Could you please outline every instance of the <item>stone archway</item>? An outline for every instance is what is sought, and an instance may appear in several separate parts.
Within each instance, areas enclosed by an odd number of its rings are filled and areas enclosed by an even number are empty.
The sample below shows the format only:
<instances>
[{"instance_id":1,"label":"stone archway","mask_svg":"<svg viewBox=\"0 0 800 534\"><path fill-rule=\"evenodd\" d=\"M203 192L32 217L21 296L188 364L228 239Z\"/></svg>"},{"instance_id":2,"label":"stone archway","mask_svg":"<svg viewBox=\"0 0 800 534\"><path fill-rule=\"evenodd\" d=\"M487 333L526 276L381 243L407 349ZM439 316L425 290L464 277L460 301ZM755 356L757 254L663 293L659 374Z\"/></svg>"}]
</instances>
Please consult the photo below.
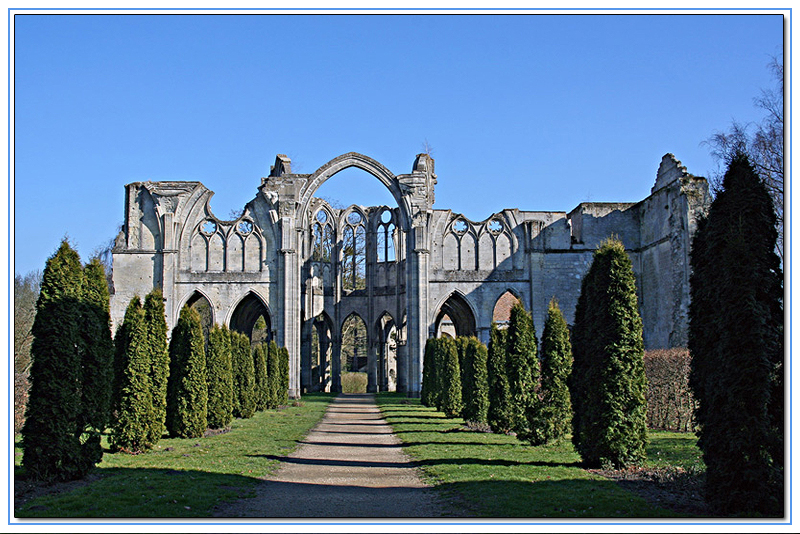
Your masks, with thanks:
<instances>
[{"instance_id":1,"label":"stone archway","mask_svg":"<svg viewBox=\"0 0 800 534\"><path fill-rule=\"evenodd\" d=\"M449 335L452 337L469 336L473 336L477 333L475 316L471 307L465 297L458 292L453 292L441 305L434 321L436 336ZM447 327L452 324L452 333L447 332Z\"/></svg>"},{"instance_id":2,"label":"stone archway","mask_svg":"<svg viewBox=\"0 0 800 534\"><path fill-rule=\"evenodd\" d=\"M254 329L259 318L263 317L265 324L265 339L261 341L268 341L272 340L272 324L270 315L267 307L260 298L251 291L237 304L232 313L229 323L229 328L245 334L252 340L253 339Z\"/></svg>"}]
</instances>

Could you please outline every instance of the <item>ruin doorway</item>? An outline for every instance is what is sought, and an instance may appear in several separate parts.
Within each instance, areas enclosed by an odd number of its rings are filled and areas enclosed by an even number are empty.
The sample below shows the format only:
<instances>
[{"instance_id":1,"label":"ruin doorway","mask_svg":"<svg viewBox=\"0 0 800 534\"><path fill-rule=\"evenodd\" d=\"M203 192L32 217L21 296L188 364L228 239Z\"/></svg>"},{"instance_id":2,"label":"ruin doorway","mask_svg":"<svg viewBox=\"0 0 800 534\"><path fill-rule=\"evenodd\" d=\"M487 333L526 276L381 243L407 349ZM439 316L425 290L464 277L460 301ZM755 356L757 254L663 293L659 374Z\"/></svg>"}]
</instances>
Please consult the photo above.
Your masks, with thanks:
<instances>
[{"instance_id":1,"label":"ruin doorway","mask_svg":"<svg viewBox=\"0 0 800 534\"><path fill-rule=\"evenodd\" d=\"M261 299L252 292L249 292L239 303L235 308L230 318L229 328L247 335L251 342L270 342L273 338L270 315L266 306ZM263 317L263 325L259 324L257 328L256 326Z\"/></svg>"},{"instance_id":2,"label":"ruin doorway","mask_svg":"<svg viewBox=\"0 0 800 534\"><path fill-rule=\"evenodd\" d=\"M455 292L448 297L446 301L442 304L436 316L435 325L435 333L436 337L448 336L452 337L471 336L476 336L476 323L475 316L469 304L463 296L459 293Z\"/></svg>"}]
</instances>

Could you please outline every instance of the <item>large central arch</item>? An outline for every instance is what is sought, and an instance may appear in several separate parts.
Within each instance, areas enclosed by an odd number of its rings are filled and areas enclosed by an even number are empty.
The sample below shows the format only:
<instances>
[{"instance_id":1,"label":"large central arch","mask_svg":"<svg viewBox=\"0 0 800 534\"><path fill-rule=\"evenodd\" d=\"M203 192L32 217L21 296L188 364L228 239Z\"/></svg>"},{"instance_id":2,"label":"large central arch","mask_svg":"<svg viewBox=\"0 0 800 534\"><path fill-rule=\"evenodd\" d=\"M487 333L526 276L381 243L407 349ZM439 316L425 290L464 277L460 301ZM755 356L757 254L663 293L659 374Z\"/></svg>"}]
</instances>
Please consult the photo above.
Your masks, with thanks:
<instances>
[{"instance_id":1,"label":"large central arch","mask_svg":"<svg viewBox=\"0 0 800 534\"><path fill-rule=\"evenodd\" d=\"M319 168L307 179L306 183L300 190L298 221L306 221L309 204L313 196L322 184L339 172L351 167L356 167L372 175L385 185L394 198L400 209L399 226L403 231L408 232L410 227L410 207L404 195L397 177L379 162L367 156L355 152L351 152L339 156L326 163Z\"/></svg>"}]
</instances>

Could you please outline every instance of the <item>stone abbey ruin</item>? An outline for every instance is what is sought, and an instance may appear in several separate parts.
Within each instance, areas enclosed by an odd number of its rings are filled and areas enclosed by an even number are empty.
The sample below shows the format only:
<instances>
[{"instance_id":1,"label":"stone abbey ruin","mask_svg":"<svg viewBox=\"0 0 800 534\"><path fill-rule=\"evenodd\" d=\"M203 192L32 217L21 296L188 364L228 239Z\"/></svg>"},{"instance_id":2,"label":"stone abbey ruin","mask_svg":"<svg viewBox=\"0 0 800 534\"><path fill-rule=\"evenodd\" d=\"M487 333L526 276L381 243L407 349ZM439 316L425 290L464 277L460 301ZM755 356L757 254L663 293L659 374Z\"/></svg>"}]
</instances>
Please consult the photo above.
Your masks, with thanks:
<instances>
[{"instance_id":1,"label":"stone abbey ruin","mask_svg":"<svg viewBox=\"0 0 800 534\"><path fill-rule=\"evenodd\" d=\"M396 175L375 160L357 153L347 153L331 160L311 174L294 174L287 156L278 155L269 176L262 179L256 195L236 220L221 221L208 206L213 193L200 183L188 181L138 182L126 185L125 222L113 249L112 321L119 325L129 300L159 287L164 293L168 327L172 329L184 304L203 308L207 321L223 324L252 336L257 321L263 316L268 337L287 347L290 355L290 397L317 390L340 391L343 325L355 318L364 325L366 354L359 357L368 376L368 391L396 390L418 395L421 385L423 349L428 336L473 334L487 344L492 321L504 321L515 298L532 312L537 332L541 333L551 297L557 298L568 322L572 321L582 279L600 242L612 234L622 240L634 264L646 348L686 346L689 296L689 249L696 221L710 203L707 180L691 175L670 153L663 157L650 196L637 203L581 203L570 212L506 209L478 223L450 210L433 208L436 177L431 156L417 155L410 174ZM396 201L396 206L334 208L313 194L327 180L348 167L360 168L384 183Z\"/></svg>"}]
</instances>

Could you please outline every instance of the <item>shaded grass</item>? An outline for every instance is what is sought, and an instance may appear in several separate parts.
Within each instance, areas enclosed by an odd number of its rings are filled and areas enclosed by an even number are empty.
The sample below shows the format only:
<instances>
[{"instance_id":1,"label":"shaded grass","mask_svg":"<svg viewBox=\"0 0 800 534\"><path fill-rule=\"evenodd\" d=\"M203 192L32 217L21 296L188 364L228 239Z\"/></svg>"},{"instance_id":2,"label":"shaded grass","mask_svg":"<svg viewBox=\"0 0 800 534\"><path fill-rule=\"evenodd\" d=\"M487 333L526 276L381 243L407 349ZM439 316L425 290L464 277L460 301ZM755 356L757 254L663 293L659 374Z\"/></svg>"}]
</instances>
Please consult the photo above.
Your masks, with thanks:
<instances>
[{"instance_id":1,"label":"shaded grass","mask_svg":"<svg viewBox=\"0 0 800 534\"><path fill-rule=\"evenodd\" d=\"M197 439L162 439L152 451L137 455L107 452L108 443L104 437L105 454L102 461L85 481L50 488L25 483L24 470L19 467L22 451L17 447L15 451L15 485L32 491L15 491L15 517L208 517L215 507L227 501L254 495L253 489L260 478L276 470L280 458L291 452L309 431L322 417L332 396L328 394L307 394L298 406L260 412L250 419L235 419L230 432ZM49 492L45 495L29 498L31 494L35 495Z\"/></svg>"},{"instance_id":2,"label":"shaded grass","mask_svg":"<svg viewBox=\"0 0 800 534\"><path fill-rule=\"evenodd\" d=\"M399 394L380 394L377 400L386 419L403 442L404 449L419 465L428 481L448 497L462 502L467 515L486 517L560 517L583 518L672 517L681 515L649 503L640 496L624 489L616 482L581 468L579 457L568 440L535 448L511 436L466 431L460 418L448 418L431 408L421 406L418 399L408 399ZM663 432L651 433L651 443L647 453L656 458L652 465L693 465L699 455L694 444L695 436Z\"/></svg>"}]
</instances>

